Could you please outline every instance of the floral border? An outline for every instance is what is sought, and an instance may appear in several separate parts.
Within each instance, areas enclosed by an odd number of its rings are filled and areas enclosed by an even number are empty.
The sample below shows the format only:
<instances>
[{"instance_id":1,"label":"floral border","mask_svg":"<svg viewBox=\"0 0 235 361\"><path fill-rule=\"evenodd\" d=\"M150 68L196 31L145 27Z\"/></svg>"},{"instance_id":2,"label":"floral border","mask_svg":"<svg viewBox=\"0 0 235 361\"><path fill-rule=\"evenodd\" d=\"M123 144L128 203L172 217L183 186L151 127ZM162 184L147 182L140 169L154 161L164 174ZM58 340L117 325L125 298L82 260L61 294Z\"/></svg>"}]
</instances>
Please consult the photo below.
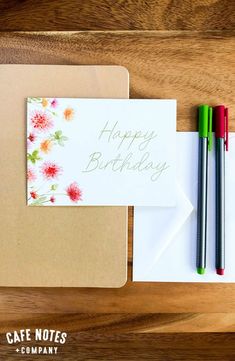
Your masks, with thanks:
<instances>
[{"instance_id":1,"label":"floral border","mask_svg":"<svg viewBox=\"0 0 235 361\"><path fill-rule=\"evenodd\" d=\"M26 100L28 104L35 104L36 106L32 112L28 113L27 158L28 205L34 206L53 205L57 205L57 198L63 196L68 197L71 203L76 203L82 200L83 193L76 181L72 181L62 192L59 192L59 177L63 174L63 170L61 166L52 160L45 160L45 155L53 155L53 149L57 146L64 147L68 139L61 130L56 128L56 119L61 116L64 121L69 122L74 119L75 110L69 107L63 109L62 113L57 111L59 99L55 98L40 98L31 97ZM46 182L46 191L45 189Z\"/></svg>"}]
</instances>

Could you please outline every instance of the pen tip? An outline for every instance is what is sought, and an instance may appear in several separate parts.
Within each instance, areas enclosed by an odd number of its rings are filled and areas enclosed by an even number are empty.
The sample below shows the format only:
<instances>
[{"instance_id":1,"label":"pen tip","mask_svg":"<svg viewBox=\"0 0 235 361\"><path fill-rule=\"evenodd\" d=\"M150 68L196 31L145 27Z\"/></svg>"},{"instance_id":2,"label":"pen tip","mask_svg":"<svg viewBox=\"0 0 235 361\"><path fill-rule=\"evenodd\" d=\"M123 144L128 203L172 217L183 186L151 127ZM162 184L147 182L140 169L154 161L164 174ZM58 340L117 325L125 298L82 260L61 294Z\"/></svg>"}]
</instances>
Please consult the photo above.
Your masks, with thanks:
<instances>
[{"instance_id":1,"label":"pen tip","mask_svg":"<svg viewBox=\"0 0 235 361\"><path fill-rule=\"evenodd\" d=\"M198 267L197 269L197 273L201 275L205 274L205 268L202 268Z\"/></svg>"},{"instance_id":2,"label":"pen tip","mask_svg":"<svg viewBox=\"0 0 235 361\"><path fill-rule=\"evenodd\" d=\"M216 269L216 273L219 275L224 275L224 269L218 268L220 269Z\"/></svg>"}]
</instances>

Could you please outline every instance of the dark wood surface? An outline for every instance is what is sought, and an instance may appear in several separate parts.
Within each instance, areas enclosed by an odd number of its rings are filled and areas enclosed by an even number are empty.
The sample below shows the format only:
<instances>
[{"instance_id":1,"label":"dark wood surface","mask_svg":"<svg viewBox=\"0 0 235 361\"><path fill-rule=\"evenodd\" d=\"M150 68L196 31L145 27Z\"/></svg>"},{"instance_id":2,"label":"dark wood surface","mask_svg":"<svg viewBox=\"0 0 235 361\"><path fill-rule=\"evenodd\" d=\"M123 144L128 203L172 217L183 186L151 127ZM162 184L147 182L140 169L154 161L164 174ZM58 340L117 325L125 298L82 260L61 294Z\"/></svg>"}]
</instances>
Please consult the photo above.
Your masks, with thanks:
<instances>
[{"instance_id":1,"label":"dark wood surface","mask_svg":"<svg viewBox=\"0 0 235 361\"><path fill-rule=\"evenodd\" d=\"M43 313L24 313L26 312L10 313L0 314L0 334L12 330L17 330L22 329L26 326L31 329L42 327L49 327L53 329L62 329L68 333L77 332L90 332L102 334L139 333L150 333L154 334L163 333L197 333L202 332L206 333L215 332L226 332L233 333L235 330L235 313L85 313Z\"/></svg>"},{"instance_id":2,"label":"dark wood surface","mask_svg":"<svg viewBox=\"0 0 235 361\"><path fill-rule=\"evenodd\" d=\"M235 131L234 111L235 49L234 13L235 3L229 0L172 1L168 0L156 1L98 1L94 0L78 1L0 1L0 30L35 30L36 32L1 32L0 37L0 63L70 64L116 64L126 66L130 73L130 94L132 98L176 98L178 102L178 130L196 130L196 105L206 101L212 104L223 102L230 106L231 120L230 130ZM133 208L129 209L129 272L127 285L120 289L32 289L0 288L0 360L25 359L13 352L12 347L6 344L5 332L25 328L52 328L68 331L68 341L55 359L62 360L159 360L163 361L182 360L212 360L235 360L234 332L235 328L235 285L207 284L131 283L132 261L132 238ZM90 30L81 32L38 32L40 30ZM27 356L28 360L42 359L49 360L53 357L41 356Z\"/></svg>"},{"instance_id":3,"label":"dark wood surface","mask_svg":"<svg viewBox=\"0 0 235 361\"><path fill-rule=\"evenodd\" d=\"M22 31L43 30L151 30L194 30L198 31L205 30L229 30L234 29L235 21L235 6L233 0L126 0L59 0L42 0L38 1L30 0L0 0L0 30L18 30Z\"/></svg>"},{"instance_id":4,"label":"dark wood surface","mask_svg":"<svg viewBox=\"0 0 235 361\"><path fill-rule=\"evenodd\" d=\"M119 361L123 360L128 361L146 361L150 360L159 361L180 361L184 360L191 361L203 361L207 360L212 361L233 361L235 358L235 350L234 346L235 340L235 334L209 333L211 334L191 333L184 334L178 333L171 334L167 333L154 334L150 333L128 334L101 334L90 332L75 332L70 334L65 346L59 346L58 355L54 357L51 355L38 356L32 355L25 356L19 355L13 356L12 348L5 343L0 346L4 353L4 361L13 360L28 360L32 361L36 360L48 360L87 361L99 360L104 361Z\"/></svg>"}]
</instances>

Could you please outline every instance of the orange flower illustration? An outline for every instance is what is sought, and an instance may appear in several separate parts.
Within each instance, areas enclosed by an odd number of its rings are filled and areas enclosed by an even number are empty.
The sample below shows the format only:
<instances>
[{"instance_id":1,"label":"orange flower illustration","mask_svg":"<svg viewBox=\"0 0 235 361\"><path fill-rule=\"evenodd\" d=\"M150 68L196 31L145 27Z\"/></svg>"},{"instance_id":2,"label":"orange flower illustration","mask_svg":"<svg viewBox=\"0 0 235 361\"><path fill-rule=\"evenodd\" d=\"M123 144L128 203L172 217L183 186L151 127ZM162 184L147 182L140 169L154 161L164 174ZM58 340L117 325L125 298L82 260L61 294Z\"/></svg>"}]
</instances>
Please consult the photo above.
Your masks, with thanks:
<instances>
[{"instance_id":1,"label":"orange flower illustration","mask_svg":"<svg viewBox=\"0 0 235 361\"><path fill-rule=\"evenodd\" d=\"M65 109L63 113L64 117L65 120L67 121L71 121L73 119L74 115L74 111L73 109L68 107L68 108Z\"/></svg>"},{"instance_id":2,"label":"orange flower illustration","mask_svg":"<svg viewBox=\"0 0 235 361\"><path fill-rule=\"evenodd\" d=\"M43 107L47 107L48 105L48 100L45 98L43 98L42 101L42 105Z\"/></svg>"},{"instance_id":3,"label":"orange flower illustration","mask_svg":"<svg viewBox=\"0 0 235 361\"><path fill-rule=\"evenodd\" d=\"M51 140L44 140L40 145L40 149L43 153L47 154L51 150L52 146L53 145Z\"/></svg>"}]
</instances>

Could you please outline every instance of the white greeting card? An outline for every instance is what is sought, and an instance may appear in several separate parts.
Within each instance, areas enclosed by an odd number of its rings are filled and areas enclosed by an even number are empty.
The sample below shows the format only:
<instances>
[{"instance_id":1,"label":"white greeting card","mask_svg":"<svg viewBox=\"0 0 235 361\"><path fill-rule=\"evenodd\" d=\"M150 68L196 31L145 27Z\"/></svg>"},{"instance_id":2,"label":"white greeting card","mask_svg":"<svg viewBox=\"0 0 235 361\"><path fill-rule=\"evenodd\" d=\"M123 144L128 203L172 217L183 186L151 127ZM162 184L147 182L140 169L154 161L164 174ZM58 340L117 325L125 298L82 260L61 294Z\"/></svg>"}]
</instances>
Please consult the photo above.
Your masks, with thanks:
<instances>
[{"instance_id":1,"label":"white greeting card","mask_svg":"<svg viewBox=\"0 0 235 361\"><path fill-rule=\"evenodd\" d=\"M175 146L176 128L176 100L133 100L109 99L40 98L27 98L27 159L28 205L43 206L119 205L152 206L174 206L176 194L175 185L175 160L176 150Z\"/></svg>"}]
</instances>

